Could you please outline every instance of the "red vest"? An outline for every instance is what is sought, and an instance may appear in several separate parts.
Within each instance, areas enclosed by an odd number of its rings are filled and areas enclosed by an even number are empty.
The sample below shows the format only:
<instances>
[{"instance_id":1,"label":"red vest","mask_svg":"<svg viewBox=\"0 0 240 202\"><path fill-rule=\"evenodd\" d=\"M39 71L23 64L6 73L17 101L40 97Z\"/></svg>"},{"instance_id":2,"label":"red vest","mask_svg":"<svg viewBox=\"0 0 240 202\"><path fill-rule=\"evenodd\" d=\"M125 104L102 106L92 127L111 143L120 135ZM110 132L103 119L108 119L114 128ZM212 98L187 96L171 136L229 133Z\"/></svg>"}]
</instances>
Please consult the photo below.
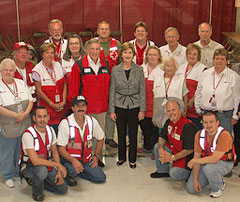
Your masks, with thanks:
<instances>
[{"instance_id":1,"label":"red vest","mask_svg":"<svg viewBox=\"0 0 240 202\"><path fill-rule=\"evenodd\" d=\"M104 51L102 47L101 47L100 51L101 49L99 57L103 59L108 61L110 70L110 72L112 72L112 68L117 65L118 57L118 53L117 40L113 38L110 38L111 41L110 44L108 57L106 57Z\"/></svg>"},{"instance_id":2,"label":"red vest","mask_svg":"<svg viewBox=\"0 0 240 202\"><path fill-rule=\"evenodd\" d=\"M46 129L45 145L41 137L37 131L35 129L33 125L26 130L24 132L30 133L34 139L34 148L39 158L49 160L51 156L50 155L50 151L52 143L53 135L51 129L47 124ZM26 154L24 154L22 146L21 147L21 152L19 164L21 165L21 163L31 163L31 161L28 155ZM52 167L48 167L48 170L51 171L52 169Z\"/></svg>"},{"instance_id":3,"label":"red vest","mask_svg":"<svg viewBox=\"0 0 240 202\"><path fill-rule=\"evenodd\" d=\"M188 123L193 123L185 117L183 116L182 115L176 124L174 124L171 120L169 123L168 128L168 132L167 137L168 135L168 141L166 144L167 147L171 150L174 155L179 152L183 150L183 142L181 141L181 137L184 125ZM184 157L173 162L173 166L171 167L178 167L185 168L186 166L186 157Z\"/></svg>"},{"instance_id":4,"label":"red vest","mask_svg":"<svg viewBox=\"0 0 240 202\"><path fill-rule=\"evenodd\" d=\"M85 96L88 103L87 112L85 113L90 114L98 114L104 112L106 112L108 109L109 88L110 82L110 71L108 65L104 60L100 58L101 67L100 67L97 76L90 66L89 65L88 62L87 55L82 58L81 60L76 62L73 66L78 65L78 66L80 70L80 81L72 81L75 82L79 82L80 84L79 94L76 95L81 95ZM71 91L71 89L68 90Z\"/></svg>"},{"instance_id":5,"label":"red vest","mask_svg":"<svg viewBox=\"0 0 240 202\"><path fill-rule=\"evenodd\" d=\"M86 116L87 118L87 124L85 127L83 138L83 141L82 139L78 128L74 126L73 125L68 117L66 118L68 122L69 126L69 133L70 133L69 137L69 141L66 147L67 152L73 157L79 160L83 160L83 164L84 163L88 162L91 156L92 149L91 151L92 144L92 140L93 134L92 136L93 126L93 121L91 117L90 116Z\"/></svg>"},{"instance_id":6,"label":"red vest","mask_svg":"<svg viewBox=\"0 0 240 202\"><path fill-rule=\"evenodd\" d=\"M33 91L31 92L32 94L34 105L32 109L32 112L35 108L37 103L36 104L36 99L37 95L36 94L35 87L32 77L32 70L34 67L34 65L30 62L26 62L26 72L27 86L33 88L34 88L34 93ZM24 80L21 74L16 70L14 77L15 78L19 79Z\"/></svg>"},{"instance_id":7,"label":"red vest","mask_svg":"<svg viewBox=\"0 0 240 202\"><path fill-rule=\"evenodd\" d=\"M153 88L153 80L149 80L146 78L145 78L146 94L146 108L145 117L152 117L153 111L153 101L154 97Z\"/></svg>"},{"instance_id":8,"label":"red vest","mask_svg":"<svg viewBox=\"0 0 240 202\"><path fill-rule=\"evenodd\" d=\"M208 147L207 141L207 137L205 129L201 130L199 141L200 141L200 145L203 151L202 154L203 158L205 156L211 156L215 150L216 148L218 138L220 134L224 131L226 131L223 127L219 126L218 129L217 133L213 139L210 146L210 150ZM235 161L236 156L235 153L234 144L232 148L232 149L225 153L220 160L227 161Z\"/></svg>"}]
</instances>

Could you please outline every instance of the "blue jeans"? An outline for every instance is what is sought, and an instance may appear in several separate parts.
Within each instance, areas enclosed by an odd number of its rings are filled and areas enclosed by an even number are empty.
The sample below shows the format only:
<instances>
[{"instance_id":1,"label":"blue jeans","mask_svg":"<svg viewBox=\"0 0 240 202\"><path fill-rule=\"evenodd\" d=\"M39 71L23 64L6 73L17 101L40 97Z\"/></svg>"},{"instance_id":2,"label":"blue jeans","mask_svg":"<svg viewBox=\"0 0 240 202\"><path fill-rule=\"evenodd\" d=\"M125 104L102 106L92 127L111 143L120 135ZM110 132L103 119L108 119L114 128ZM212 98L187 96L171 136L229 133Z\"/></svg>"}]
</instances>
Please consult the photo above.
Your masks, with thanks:
<instances>
[{"instance_id":1,"label":"blue jeans","mask_svg":"<svg viewBox=\"0 0 240 202\"><path fill-rule=\"evenodd\" d=\"M188 170L184 168L176 167L172 167L172 164L170 163L166 163L162 164L159 159L158 144L157 142L154 147L155 158L157 170L157 172L162 173L169 173L170 177L174 180L179 181L184 180L185 182L188 178L190 174L190 170ZM172 153L167 146L164 146L164 150L172 154Z\"/></svg>"},{"instance_id":2,"label":"blue jeans","mask_svg":"<svg viewBox=\"0 0 240 202\"><path fill-rule=\"evenodd\" d=\"M4 137L0 132L0 157L1 171L4 181L6 181L9 179L13 179L13 177L18 177L19 175L19 168L18 164L20 153L21 137L12 138L8 138Z\"/></svg>"},{"instance_id":3,"label":"blue jeans","mask_svg":"<svg viewBox=\"0 0 240 202\"><path fill-rule=\"evenodd\" d=\"M231 125L232 116L233 110L228 110L230 111L218 112L217 111L217 116L220 122L220 126L221 126L225 129L226 129L231 135L233 127Z\"/></svg>"},{"instance_id":4,"label":"blue jeans","mask_svg":"<svg viewBox=\"0 0 240 202\"><path fill-rule=\"evenodd\" d=\"M85 163L84 163L81 161L80 161L84 169L82 170L84 171L78 174L77 173L75 169L70 162L62 158L61 157L61 162L65 167L67 170L67 177L69 177L73 178L77 176L95 183L101 183L105 182L106 178L106 176L100 167L98 166L94 168L91 167L89 162Z\"/></svg>"},{"instance_id":5,"label":"blue jeans","mask_svg":"<svg viewBox=\"0 0 240 202\"><path fill-rule=\"evenodd\" d=\"M198 176L198 180L202 188L208 185L209 184L212 192L217 192L223 184L223 180L222 177L227 174L232 170L233 166L233 162L228 162L220 160L215 164L209 164L201 165L200 168ZM197 192L196 191L194 188L193 177L193 172L191 172L191 174L186 184L186 188L188 192L192 194Z\"/></svg>"},{"instance_id":6,"label":"blue jeans","mask_svg":"<svg viewBox=\"0 0 240 202\"><path fill-rule=\"evenodd\" d=\"M45 166L34 166L31 164L27 164L27 166L22 172L23 176L30 178L33 182L32 189L32 193L36 195L44 193L43 192L43 190L44 188L49 191L59 194L63 195L64 194L67 192L67 185L64 179L64 183L61 185L56 185L55 181L55 177L57 174L57 169L53 168L52 171L48 171L47 167Z\"/></svg>"}]
</instances>

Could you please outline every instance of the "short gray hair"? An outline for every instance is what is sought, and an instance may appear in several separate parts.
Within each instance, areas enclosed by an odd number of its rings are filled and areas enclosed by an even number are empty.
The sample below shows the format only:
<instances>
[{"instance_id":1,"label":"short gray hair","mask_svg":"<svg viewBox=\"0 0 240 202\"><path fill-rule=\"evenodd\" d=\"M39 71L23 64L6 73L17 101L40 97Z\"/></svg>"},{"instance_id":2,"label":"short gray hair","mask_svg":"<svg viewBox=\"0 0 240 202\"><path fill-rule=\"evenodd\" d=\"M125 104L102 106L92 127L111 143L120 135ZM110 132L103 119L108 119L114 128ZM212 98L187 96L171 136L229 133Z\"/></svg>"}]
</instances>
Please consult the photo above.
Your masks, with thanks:
<instances>
[{"instance_id":1,"label":"short gray hair","mask_svg":"<svg viewBox=\"0 0 240 202\"><path fill-rule=\"evenodd\" d=\"M96 43L100 45L102 44L95 38L92 38L86 42L86 49L87 49L89 45Z\"/></svg>"},{"instance_id":2,"label":"short gray hair","mask_svg":"<svg viewBox=\"0 0 240 202\"><path fill-rule=\"evenodd\" d=\"M170 56L166 58L165 58L162 63L161 68L164 72L164 67L166 64L167 63L171 61L173 61L175 66L175 73L177 71L179 66L175 59L171 56Z\"/></svg>"},{"instance_id":3,"label":"short gray hair","mask_svg":"<svg viewBox=\"0 0 240 202\"><path fill-rule=\"evenodd\" d=\"M167 33L171 31L175 31L178 36L179 34L178 30L174 27L168 27L165 31L165 37Z\"/></svg>"},{"instance_id":4,"label":"short gray hair","mask_svg":"<svg viewBox=\"0 0 240 202\"><path fill-rule=\"evenodd\" d=\"M3 67L4 67L5 64L7 64L11 65L14 69L15 72L16 70L16 63L14 62L15 61L10 58L6 58L3 60L2 61L0 64L0 72L1 72Z\"/></svg>"}]
</instances>

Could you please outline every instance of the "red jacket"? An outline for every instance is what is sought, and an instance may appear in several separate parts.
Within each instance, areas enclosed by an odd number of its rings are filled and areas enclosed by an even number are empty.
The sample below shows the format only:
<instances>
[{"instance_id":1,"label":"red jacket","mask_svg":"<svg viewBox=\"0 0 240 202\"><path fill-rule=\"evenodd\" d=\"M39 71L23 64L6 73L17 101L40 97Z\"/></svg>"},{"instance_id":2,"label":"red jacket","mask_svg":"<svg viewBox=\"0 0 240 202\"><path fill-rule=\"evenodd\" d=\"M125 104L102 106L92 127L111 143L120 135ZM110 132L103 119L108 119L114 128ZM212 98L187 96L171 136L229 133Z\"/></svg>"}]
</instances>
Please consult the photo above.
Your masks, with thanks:
<instances>
[{"instance_id":1,"label":"red jacket","mask_svg":"<svg viewBox=\"0 0 240 202\"><path fill-rule=\"evenodd\" d=\"M93 121L91 117L89 116L87 116L88 120L87 125L86 125L83 137L83 141L82 139L78 128L73 126L72 125L70 119L66 118L68 122L69 126L69 134L70 132L69 138L69 142L66 147L67 152L73 157L79 160L83 160L83 164L84 163L88 162L91 156L92 149L91 151L92 144L92 140L93 134L92 136L93 126Z\"/></svg>"},{"instance_id":2,"label":"red jacket","mask_svg":"<svg viewBox=\"0 0 240 202\"><path fill-rule=\"evenodd\" d=\"M95 73L89 65L88 62L87 55L80 60L76 62L73 66L71 75L69 80L68 93L68 100L70 104L72 100L75 96L81 95L85 96L88 103L87 112L89 114L97 114L108 111L109 88L110 82L110 72L108 62L100 58L101 66L97 75Z\"/></svg>"},{"instance_id":3,"label":"red jacket","mask_svg":"<svg viewBox=\"0 0 240 202\"><path fill-rule=\"evenodd\" d=\"M32 90L31 94L32 92L32 94L34 105L32 109L32 111L34 110L37 105L36 99L37 97L36 90L35 92L35 87L32 77L32 70L34 67L34 65L30 62L26 62L26 72L27 86L31 88L34 88L34 90ZM15 78L19 79L24 80L21 74L17 71L16 70L14 77Z\"/></svg>"}]
</instances>

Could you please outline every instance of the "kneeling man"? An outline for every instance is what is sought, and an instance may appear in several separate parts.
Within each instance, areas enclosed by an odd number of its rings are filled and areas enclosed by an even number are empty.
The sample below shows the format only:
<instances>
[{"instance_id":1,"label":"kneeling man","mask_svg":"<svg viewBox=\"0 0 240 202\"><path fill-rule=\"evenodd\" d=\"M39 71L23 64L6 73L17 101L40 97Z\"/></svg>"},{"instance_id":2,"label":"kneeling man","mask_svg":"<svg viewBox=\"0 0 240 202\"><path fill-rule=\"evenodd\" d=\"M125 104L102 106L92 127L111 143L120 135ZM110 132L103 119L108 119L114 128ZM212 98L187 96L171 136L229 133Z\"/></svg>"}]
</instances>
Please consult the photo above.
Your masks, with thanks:
<instances>
[{"instance_id":1,"label":"kneeling man","mask_svg":"<svg viewBox=\"0 0 240 202\"><path fill-rule=\"evenodd\" d=\"M75 179L76 176L89 180L96 183L102 183L106 180L106 176L98 165L98 156L101 152L104 140L104 133L96 119L92 117L85 114L87 109L87 102L85 96L76 96L72 101L72 107L73 113L69 116L61 121L58 131L58 138L57 143L59 147L59 152L61 156L61 161L63 165L67 168L67 176L66 181L69 186L76 186L77 182ZM95 153L96 154L92 155L92 142L94 136L97 140L97 143Z\"/></svg>"},{"instance_id":2,"label":"kneeling man","mask_svg":"<svg viewBox=\"0 0 240 202\"><path fill-rule=\"evenodd\" d=\"M233 164L235 153L234 155L233 141L232 137L229 132L220 126L219 125L219 121L215 112L208 111L202 117L203 121L203 125L204 129L200 131L196 134L195 140L194 151L194 158L188 163L188 167L193 169L189 179L186 184L186 188L189 193L193 193L200 192L202 188L209 184L211 189L210 197L216 198L221 196L222 192L225 187L225 184L222 177L227 174L232 170L234 163Z\"/></svg>"},{"instance_id":3,"label":"kneeling man","mask_svg":"<svg viewBox=\"0 0 240 202\"><path fill-rule=\"evenodd\" d=\"M196 132L196 128L191 121L182 115L182 111L178 102L172 100L167 102L166 109L166 113L169 118L166 122L161 132L159 137L158 144L155 145L154 149L156 160L157 171L149 175L153 178L171 177L174 180L180 181L181 180L187 180L190 174L190 170L187 166L187 162L191 159L193 155L194 137Z\"/></svg>"},{"instance_id":4,"label":"kneeling man","mask_svg":"<svg viewBox=\"0 0 240 202\"><path fill-rule=\"evenodd\" d=\"M67 191L67 185L64 179L67 173L65 167L60 164L60 160L57 149L56 142L56 136L54 130L48 125L47 125L50 118L47 108L44 106L37 106L33 114L33 119L35 123L31 126L23 133L22 140L21 152L20 161L20 176L25 178L30 185L32 185L32 196L35 201L44 201L44 196L43 189L60 194L65 194Z\"/></svg>"}]
</instances>

